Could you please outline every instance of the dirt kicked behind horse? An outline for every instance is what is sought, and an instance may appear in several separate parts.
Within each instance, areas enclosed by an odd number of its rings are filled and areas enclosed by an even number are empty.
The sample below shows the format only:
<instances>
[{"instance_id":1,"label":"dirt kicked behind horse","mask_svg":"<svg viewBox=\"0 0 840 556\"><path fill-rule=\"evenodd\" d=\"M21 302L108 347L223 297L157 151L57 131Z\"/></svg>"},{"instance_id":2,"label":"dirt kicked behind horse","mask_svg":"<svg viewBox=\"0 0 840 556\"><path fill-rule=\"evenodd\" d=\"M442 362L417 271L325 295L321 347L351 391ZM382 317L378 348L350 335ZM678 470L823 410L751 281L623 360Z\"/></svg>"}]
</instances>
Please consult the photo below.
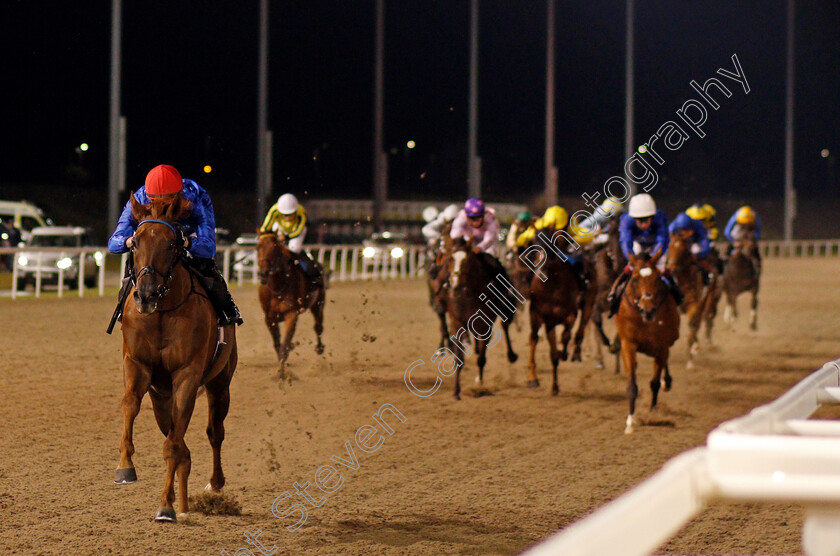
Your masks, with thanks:
<instances>
[{"instance_id":1,"label":"dirt kicked behind horse","mask_svg":"<svg viewBox=\"0 0 840 556\"><path fill-rule=\"evenodd\" d=\"M629 412L626 422L625 433L632 433L638 424L634 413L639 389L636 382L637 352L654 357L654 371L650 384L652 396L650 409L656 408L660 384L664 384L665 391L670 390L672 381L668 368L669 350L679 337L679 312L674 299L656 267L658 256L646 261L631 257L630 263L633 267L633 273L623 293L617 317L617 326L621 341L621 352L623 365L628 374L627 394L629 405Z\"/></svg>"},{"instance_id":2,"label":"dirt kicked behind horse","mask_svg":"<svg viewBox=\"0 0 840 556\"><path fill-rule=\"evenodd\" d=\"M590 287L581 293L575 272L570 263L563 260L558 256L548 254L546 262L540 268L538 273L534 273L530 285L531 300L529 313L531 330L529 338L530 349L529 356L529 375L528 386L536 388L540 385L536 373L536 349L539 338L539 329L544 326L549 348L552 367L552 383L551 394L556 396L559 392L558 378L557 374L559 362L568 360L568 345L571 339L573 326L580 316L574 340L574 349L571 361L581 361L581 349L585 330L591 316L598 285L590 281ZM564 326L561 338L562 349L558 350L555 330L556 326ZM544 232L550 237L555 231L551 228L546 228Z\"/></svg>"},{"instance_id":3,"label":"dirt kicked behind horse","mask_svg":"<svg viewBox=\"0 0 840 556\"><path fill-rule=\"evenodd\" d=\"M688 317L688 354L686 369L694 369L693 356L699 352L699 347L697 337L708 303L708 298L711 292L711 288L705 285L703 276L705 272L696 261L691 251L692 244L690 237L693 232L689 231L685 233L677 232L671 233L667 257L667 266L673 278L684 294L684 299L679 310Z\"/></svg>"},{"instance_id":4,"label":"dirt kicked behind horse","mask_svg":"<svg viewBox=\"0 0 840 556\"><path fill-rule=\"evenodd\" d=\"M135 283L124 307L122 323L123 341L123 368L125 391L122 401L124 425L115 482L119 484L133 483L138 479L132 459L134 453L133 428L144 394L149 391L156 421L165 438L163 452L166 465L164 485L160 506L155 515L157 521L176 522L174 483L177 474L179 493L179 513L188 513L188 481L191 465L190 452L184 440L200 385L205 387L209 409L207 433L213 452L213 470L206 490L220 491L225 483L221 462L221 446L225 436L224 422L230 403L229 386L237 363L236 326L224 328L224 341L215 357L218 336L217 315L198 280L183 266L183 236L173 227L191 207L178 195L171 201L154 200L148 205L139 204L132 195L132 216L139 224L134 236L134 268L140 270L133 276Z\"/></svg>"},{"instance_id":5,"label":"dirt kicked behind horse","mask_svg":"<svg viewBox=\"0 0 840 556\"><path fill-rule=\"evenodd\" d=\"M314 329L317 339L315 347L316 353L323 354L324 348L321 338L323 331L323 316L325 301L325 292L324 288L311 282L300 267L292 254L276 234L269 233L259 235L257 248L260 283L258 294L265 318L265 322L273 341L274 348L280 363L279 378L285 378L285 365L292 347L292 343L299 315L307 310L311 311L315 320ZM285 327L281 338L280 328L281 321Z\"/></svg>"},{"instance_id":6,"label":"dirt kicked behind horse","mask_svg":"<svg viewBox=\"0 0 840 556\"><path fill-rule=\"evenodd\" d=\"M490 292L488 287L496 278L493 269L483 262L473 250L471 241L455 240L446 261L446 268L449 278L449 285L447 289L446 306L450 322L450 330L457 332L447 339L448 347L456 356L455 369L455 380L453 396L456 400L460 400L460 374L467 357L472 353L468 351L466 338L470 335L474 319L482 314L484 327L488 323L495 330L497 315L484 304ZM477 355L477 363L479 371L476 382L482 386L488 343L492 336L492 330L485 337L474 335L473 346ZM503 303L499 302L496 306L503 312L502 325L506 342L508 362L514 363L518 358L517 354L512 349L509 336L509 329L514 310L507 311Z\"/></svg>"},{"instance_id":7,"label":"dirt kicked behind horse","mask_svg":"<svg viewBox=\"0 0 840 556\"><path fill-rule=\"evenodd\" d=\"M751 299L750 326L751 330L757 330L757 313L759 285L761 269L758 257L758 247L753 237L747 237L736 245L725 266L723 278L723 289L727 299L727 303L724 314L724 321L732 327L737 316L737 297L744 292L751 292Z\"/></svg>"}]
</instances>

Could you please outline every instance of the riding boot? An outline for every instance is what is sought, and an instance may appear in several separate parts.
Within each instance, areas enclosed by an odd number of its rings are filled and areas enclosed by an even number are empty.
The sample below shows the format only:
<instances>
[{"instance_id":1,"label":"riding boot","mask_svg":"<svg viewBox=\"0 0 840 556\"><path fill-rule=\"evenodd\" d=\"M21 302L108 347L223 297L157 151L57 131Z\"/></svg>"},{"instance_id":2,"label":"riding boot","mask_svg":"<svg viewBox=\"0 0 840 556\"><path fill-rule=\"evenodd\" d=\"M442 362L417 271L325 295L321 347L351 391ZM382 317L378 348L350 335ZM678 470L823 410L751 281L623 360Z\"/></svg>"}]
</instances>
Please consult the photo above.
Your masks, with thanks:
<instances>
[{"instance_id":1,"label":"riding boot","mask_svg":"<svg viewBox=\"0 0 840 556\"><path fill-rule=\"evenodd\" d=\"M669 289L669 291L673 297L678 307L683 303L684 299L684 295L680 288L667 269L662 275L662 277Z\"/></svg>"},{"instance_id":2,"label":"riding boot","mask_svg":"<svg viewBox=\"0 0 840 556\"><path fill-rule=\"evenodd\" d=\"M299 254L298 263L306 277L313 285L323 288L324 287L323 274L319 265L312 260L304 250Z\"/></svg>"},{"instance_id":3,"label":"riding boot","mask_svg":"<svg viewBox=\"0 0 840 556\"><path fill-rule=\"evenodd\" d=\"M218 326L223 327L235 324L239 325L243 324L243 319L226 285L224 278L218 270L213 259L194 258L192 264L202 275L202 281L208 296L218 315Z\"/></svg>"},{"instance_id":4,"label":"riding boot","mask_svg":"<svg viewBox=\"0 0 840 556\"><path fill-rule=\"evenodd\" d=\"M124 276L121 281L121 286L118 295L118 303L116 311L118 315L117 319L120 323L122 320L124 304L129 290L132 286L133 262L133 252L129 251L126 261Z\"/></svg>"},{"instance_id":5,"label":"riding boot","mask_svg":"<svg viewBox=\"0 0 840 556\"><path fill-rule=\"evenodd\" d=\"M606 300L609 306L609 311L608 318L610 318L616 314L619 308L622 294L630 278L631 274L627 273L622 273L617 278L607 296Z\"/></svg>"}]
</instances>

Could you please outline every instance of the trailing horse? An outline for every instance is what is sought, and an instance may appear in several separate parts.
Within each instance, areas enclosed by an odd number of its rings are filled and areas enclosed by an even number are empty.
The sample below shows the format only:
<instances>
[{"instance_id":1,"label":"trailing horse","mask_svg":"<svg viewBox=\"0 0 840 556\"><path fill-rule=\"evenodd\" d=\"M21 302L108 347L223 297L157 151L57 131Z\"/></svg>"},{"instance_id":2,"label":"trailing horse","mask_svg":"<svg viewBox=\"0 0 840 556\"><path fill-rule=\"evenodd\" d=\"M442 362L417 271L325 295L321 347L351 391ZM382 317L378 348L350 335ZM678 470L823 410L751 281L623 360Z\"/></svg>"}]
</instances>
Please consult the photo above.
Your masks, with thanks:
<instances>
[{"instance_id":1,"label":"trailing horse","mask_svg":"<svg viewBox=\"0 0 840 556\"><path fill-rule=\"evenodd\" d=\"M221 465L220 453L225 434L224 423L230 403L229 387L237 362L237 351L235 325L217 328L217 315L200 282L185 265L184 237L175 225L191 207L180 195L172 201L153 200L149 205L142 205L131 195L132 216L139 223L134 235L133 258L132 287L123 311L123 368L125 391L122 401L124 425L115 482L119 484L133 483L138 479L132 459L134 453L133 428L144 394L149 391L157 424L166 438L163 449L166 468L161 504L155 515L157 521L176 522L174 484L177 473L179 492L179 513L188 512L188 481L191 465L190 452L184 441L200 385L205 387L209 408L208 436L213 452L213 471L206 490L219 491L226 484Z\"/></svg>"},{"instance_id":2,"label":"trailing horse","mask_svg":"<svg viewBox=\"0 0 840 556\"><path fill-rule=\"evenodd\" d=\"M539 383L536 373L535 357L540 328L544 326L549 347L553 371L552 395L557 395L559 391L557 372L559 361L566 361L568 357L568 346L576 320L580 317L575 336L572 361L581 361L581 348L585 330L591 316L597 290L597 284L591 282L588 288L581 292L577 276L570 263L553 254L547 256L547 260L540 266L538 273L533 273L530 285L530 323L531 325L528 387L538 387ZM558 352L555 329L559 325L564 326L561 339L562 349ZM549 226L539 232L551 237L555 230Z\"/></svg>"},{"instance_id":3,"label":"trailing horse","mask_svg":"<svg viewBox=\"0 0 840 556\"><path fill-rule=\"evenodd\" d=\"M324 346L321 341L321 335L323 331L323 313L325 302L325 291L323 286L308 279L294 256L276 234L269 233L259 235L257 249L260 283L258 294L265 318L265 322L273 341L274 348L280 362L279 377L285 377L285 364L292 347L292 342L299 314L307 310L311 311L315 320L314 328L317 338L315 349L318 354L324 353ZM284 325L283 337L281 342L280 323Z\"/></svg>"},{"instance_id":4,"label":"trailing horse","mask_svg":"<svg viewBox=\"0 0 840 556\"><path fill-rule=\"evenodd\" d=\"M610 307L607 297L613 285L627 263L619 244L618 221L613 219L605 232L607 236L606 242L595 246L587 254L594 269L594 283L596 290L591 319L597 335L593 336L596 350L596 368L604 369L604 361L602 351L602 346L608 346L610 353L615 353L615 374L620 373L620 339L616 331L612 343L603 330L604 313L609 313Z\"/></svg>"},{"instance_id":5,"label":"trailing horse","mask_svg":"<svg viewBox=\"0 0 840 556\"><path fill-rule=\"evenodd\" d=\"M699 349L697 338L698 332L706 309L711 288L705 284L704 276L706 272L697 262L691 251L692 243L690 239L693 230L671 233L669 247L667 255L667 267L670 271L673 278L684 294L684 298L680 307L681 313L688 315L688 357L686 365L686 369L691 369L695 366L692 359Z\"/></svg>"},{"instance_id":6,"label":"trailing horse","mask_svg":"<svg viewBox=\"0 0 840 556\"><path fill-rule=\"evenodd\" d=\"M621 341L621 353L623 365L629 376L627 391L629 406L629 414L626 421L625 433L632 433L636 424L635 407L638 391L636 380L637 353L643 353L654 358L654 372L650 384L652 394L651 409L656 406L661 382L665 385L665 391L670 390L672 381L668 368L669 350L679 337L679 312L674 299L656 267L659 254L647 261L631 256L630 262L633 267L633 272L622 295L617 318L617 326Z\"/></svg>"},{"instance_id":7,"label":"trailing horse","mask_svg":"<svg viewBox=\"0 0 840 556\"><path fill-rule=\"evenodd\" d=\"M757 330L757 314L758 296L761 267L757 244L752 236L747 236L746 238L736 243L724 268L723 281L723 288L727 298L727 304L724 314L724 321L732 325L737 315L737 308L736 304L738 295L747 291L751 293L750 329Z\"/></svg>"},{"instance_id":8,"label":"trailing horse","mask_svg":"<svg viewBox=\"0 0 840 556\"><path fill-rule=\"evenodd\" d=\"M448 348L456 355L454 397L460 400L460 373L468 353L466 337L473 335L479 373L476 382L482 384L488 342L492 337L497 316L485 303L491 291L489 287L495 280L494 269L483 260L480 254L474 252L471 241L458 239L453 242L450 254L447 256L444 268L448 276L449 286L446 290L446 306L450 321L450 330L456 331L454 336L447 338ZM507 356L510 363L515 362L518 357L512 350L508 330L516 306L509 306L498 300L495 306L499 308L507 347ZM485 327L485 331L479 331L477 325ZM494 285L495 290L499 291L498 285Z\"/></svg>"}]
</instances>

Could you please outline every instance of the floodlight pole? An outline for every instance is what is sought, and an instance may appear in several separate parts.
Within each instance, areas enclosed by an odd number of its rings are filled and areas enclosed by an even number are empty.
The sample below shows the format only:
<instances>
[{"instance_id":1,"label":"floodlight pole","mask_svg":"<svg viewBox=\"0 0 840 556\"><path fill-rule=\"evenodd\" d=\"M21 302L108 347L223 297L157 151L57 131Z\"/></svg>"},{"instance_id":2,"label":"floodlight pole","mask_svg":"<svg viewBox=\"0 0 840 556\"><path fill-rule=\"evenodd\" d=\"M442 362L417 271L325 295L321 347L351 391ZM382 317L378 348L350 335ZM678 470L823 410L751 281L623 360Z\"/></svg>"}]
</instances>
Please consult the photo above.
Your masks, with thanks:
<instances>
[{"instance_id":1,"label":"floodlight pole","mask_svg":"<svg viewBox=\"0 0 840 556\"><path fill-rule=\"evenodd\" d=\"M125 137L121 130L125 126L120 117L121 71L121 6L122 0L112 0L111 37L111 61L110 106L109 163L108 225L112 227L116 225L120 211L119 195L124 188L124 154L124 145Z\"/></svg>"},{"instance_id":2,"label":"floodlight pole","mask_svg":"<svg viewBox=\"0 0 840 556\"><path fill-rule=\"evenodd\" d=\"M787 7L787 57L786 80L786 114L785 145L784 233L784 241L791 241L793 237L793 221L796 215L796 194L793 182L793 174L794 164L793 157L794 137L793 133L794 117L794 26L795 4L794 0L788 0Z\"/></svg>"},{"instance_id":3,"label":"floodlight pole","mask_svg":"<svg viewBox=\"0 0 840 556\"><path fill-rule=\"evenodd\" d=\"M627 0L626 7L626 56L625 67L626 71L625 80L625 136L624 163L628 161L633 154L635 149L634 144L634 0ZM636 189L635 184L631 181L629 183L631 194L636 194Z\"/></svg>"},{"instance_id":4,"label":"floodlight pole","mask_svg":"<svg viewBox=\"0 0 840 556\"><path fill-rule=\"evenodd\" d=\"M268 23L269 13L268 0L260 0L259 32L258 82L257 149L256 203L255 207L256 213L255 221L257 226L261 224L267 212L267 198L270 192L270 183L268 183L268 169L270 153L268 149L268 135L267 131L268 125L267 105L268 91Z\"/></svg>"},{"instance_id":5,"label":"floodlight pole","mask_svg":"<svg viewBox=\"0 0 840 556\"><path fill-rule=\"evenodd\" d=\"M554 105L555 89L555 73L554 69L555 61L555 33L554 26L555 0L547 0L547 32L546 55L546 110L545 133L545 155L544 200L546 207L553 206L558 203L558 178L557 169L554 164L555 136L555 109Z\"/></svg>"},{"instance_id":6,"label":"floodlight pole","mask_svg":"<svg viewBox=\"0 0 840 556\"><path fill-rule=\"evenodd\" d=\"M477 130L478 124L477 120L478 70L478 29L479 9L478 0L471 0L470 50L469 106L468 167L468 195L472 198L481 198L481 164L477 152Z\"/></svg>"},{"instance_id":7,"label":"floodlight pole","mask_svg":"<svg viewBox=\"0 0 840 556\"><path fill-rule=\"evenodd\" d=\"M387 158L383 151L384 69L384 0L377 0L376 7L375 67L374 100L374 128L373 151L374 186L373 213L374 227L375 231L380 232L384 229L383 213L385 204L387 200Z\"/></svg>"}]
</instances>

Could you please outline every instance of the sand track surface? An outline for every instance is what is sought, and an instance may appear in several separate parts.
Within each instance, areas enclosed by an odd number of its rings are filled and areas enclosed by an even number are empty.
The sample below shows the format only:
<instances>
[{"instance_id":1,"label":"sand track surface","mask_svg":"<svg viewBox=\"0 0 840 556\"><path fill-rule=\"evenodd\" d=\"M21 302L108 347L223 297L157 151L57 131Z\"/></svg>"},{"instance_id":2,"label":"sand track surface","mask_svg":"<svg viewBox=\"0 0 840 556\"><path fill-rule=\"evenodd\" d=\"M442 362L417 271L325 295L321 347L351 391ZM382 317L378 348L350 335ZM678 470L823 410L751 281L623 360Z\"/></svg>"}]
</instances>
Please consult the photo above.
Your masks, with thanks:
<instances>
[{"instance_id":1,"label":"sand track surface","mask_svg":"<svg viewBox=\"0 0 840 556\"><path fill-rule=\"evenodd\" d=\"M406 367L418 360L427 362L412 373L417 385L429 389L435 380L430 357L438 344L437 327L422 281L364 282L336 285L328 291L324 356L315 355L311 315L302 316L285 381L275 380L277 364L253 286L233 289L247 323L239 329L239 365L234 378L222 460L227 478L226 494L241 502L241 516L210 516L192 512L176 525L152 523L163 485L162 439L146 396L135 427L137 483L123 487L112 484L122 426L122 339L119 325L112 337L104 334L115 300L111 298L1 300L0 371L0 551L4 554L218 554L248 546L244 533L262 530L260 541L284 554L514 554L591 512L658 470L669 458L700 444L714 426L775 398L840 352L840 295L835 260L767 260L764 267L757 333L748 331L747 297L740 298L740 319L730 332L718 318L714 346L703 345L694 370L686 372L685 332L672 353L673 391L661 393L659 411L649 412L651 359L640 356L639 386L642 427L634 435L624 435L626 378L594 367L591 346L581 363L560 363L560 396L551 398L547 347L541 341L538 360L541 389L527 389L527 330L512 331L519 362L508 364L501 344L490 351L483 390L475 390L474 358L463 373L464 400L453 401L451 378L433 395L423 399L408 392L403 380ZM799 553L803 510L795 506L714 505L661 549L665 553ZM321 506L308 505L308 520L295 532L285 530L296 518L277 519L271 512L272 503L296 483L313 482L318 468L330 464L339 469L343 483L338 491L324 495L313 484L308 491ZM210 475L210 448L205 435L207 404L199 398L186 441L192 453L191 494L200 494ZM353 436L364 424L377 428L384 442L375 453L359 450ZM397 408L406 421L384 412L391 435L372 417L385 403ZM347 460L346 440L354 449L357 471L331 462L332 455ZM293 495L283 507L302 499Z\"/></svg>"}]
</instances>

